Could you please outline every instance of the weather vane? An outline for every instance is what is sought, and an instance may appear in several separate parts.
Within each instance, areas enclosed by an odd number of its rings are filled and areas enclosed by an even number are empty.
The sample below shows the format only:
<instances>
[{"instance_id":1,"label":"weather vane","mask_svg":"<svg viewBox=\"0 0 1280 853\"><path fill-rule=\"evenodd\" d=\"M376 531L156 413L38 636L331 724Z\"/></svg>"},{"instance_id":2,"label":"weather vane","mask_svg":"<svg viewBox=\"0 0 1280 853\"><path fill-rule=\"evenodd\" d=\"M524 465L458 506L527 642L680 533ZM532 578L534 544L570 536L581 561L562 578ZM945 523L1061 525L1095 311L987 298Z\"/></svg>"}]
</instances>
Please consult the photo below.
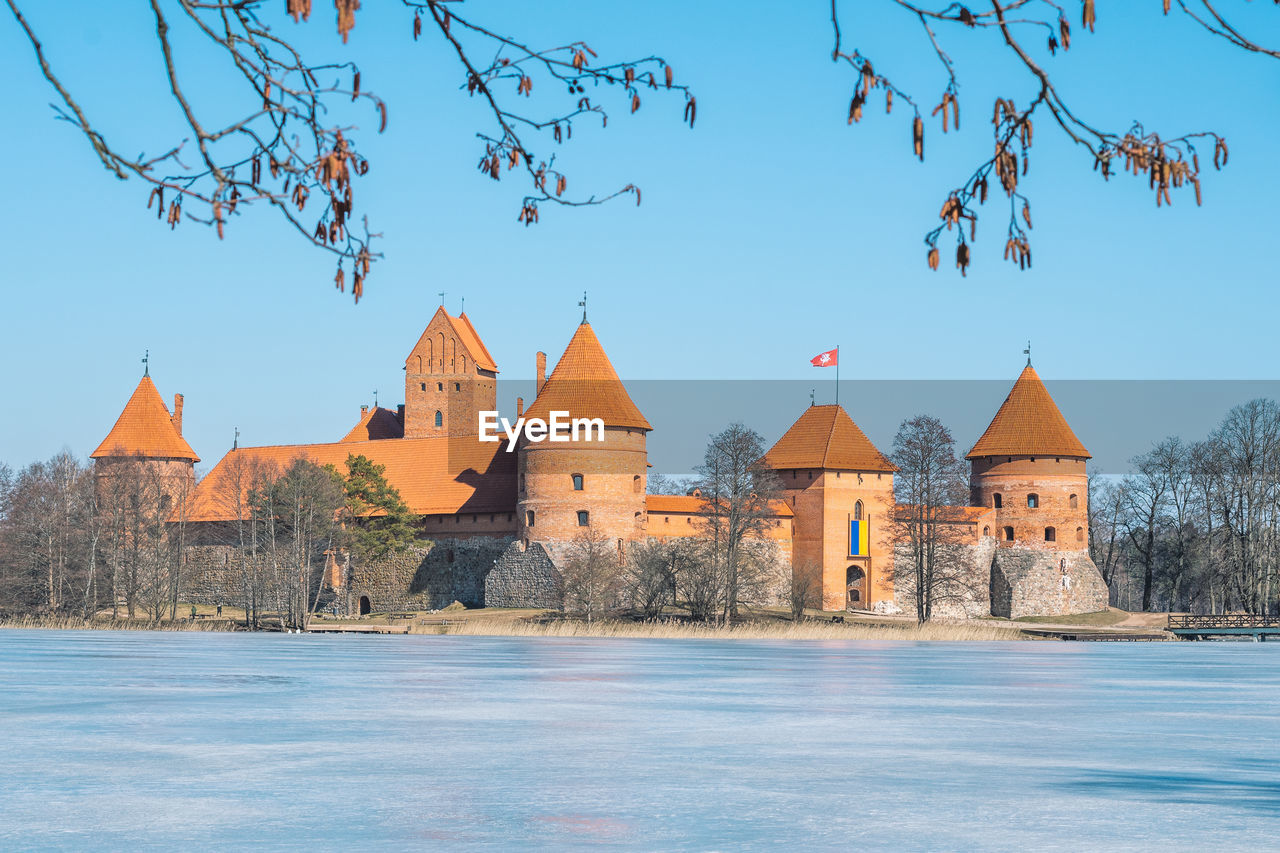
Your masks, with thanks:
<instances>
[{"instance_id":1,"label":"weather vane","mask_svg":"<svg viewBox=\"0 0 1280 853\"><path fill-rule=\"evenodd\" d=\"M149 376L149 349L144 350L144 356L141 360L144 365L144 376Z\"/></svg>"},{"instance_id":2,"label":"weather vane","mask_svg":"<svg viewBox=\"0 0 1280 853\"><path fill-rule=\"evenodd\" d=\"M586 309L587 303L587 291L584 290L582 301L579 302L578 305L583 308L583 315L582 322L585 323L587 322L587 313Z\"/></svg>"},{"instance_id":3,"label":"weather vane","mask_svg":"<svg viewBox=\"0 0 1280 853\"><path fill-rule=\"evenodd\" d=\"M461 299L461 309L460 314L465 314L465 297L464 295Z\"/></svg>"},{"instance_id":4,"label":"weather vane","mask_svg":"<svg viewBox=\"0 0 1280 853\"><path fill-rule=\"evenodd\" d=\"M378 405L378 390L374 389L373 393L374 399L374 408L377 409Z\"/></svg>"},{"instance_id":5,"label":"weather vane","mask_svg":"<svg viewBox=\"0 0 1280 853\"><path fill-rule=\"evenodd\" d=\"M442 291L438 293L440 300L440 304L443 308L445 299L446 292Z\"/></svg>"},{"instance_id":6,"label":"weather vane","mask_svg":"<svg viewBox=\"0 0 1280 853\"><path fill-rule=\"evenodd\" d=\"M816 389L811 389L810 395L811 401L811 406L815 405L815 395Z\"/></svg>"},{"instance_id":7,"label":"weather vane","mask_svg":"<svg viewBox=\"0 0 1280 853\"><path fill-rule=\"evenodd\" d=\"M234 431L233 450L238 449L238 441L240 432L237 426Z\"/></svg>"},{"instance_id":8,"label":"weather vane","mask_svg":"<svg viewBox=\"0 0 1280 853\"><path fill-rule=\"evenodd\" d=\"M1030 367L1032 363L1031 360L1031 342L1028 340L1026 349L1023 351L1026 356L1027 354L1027 366Z\"/></svg>"}]
</instances>

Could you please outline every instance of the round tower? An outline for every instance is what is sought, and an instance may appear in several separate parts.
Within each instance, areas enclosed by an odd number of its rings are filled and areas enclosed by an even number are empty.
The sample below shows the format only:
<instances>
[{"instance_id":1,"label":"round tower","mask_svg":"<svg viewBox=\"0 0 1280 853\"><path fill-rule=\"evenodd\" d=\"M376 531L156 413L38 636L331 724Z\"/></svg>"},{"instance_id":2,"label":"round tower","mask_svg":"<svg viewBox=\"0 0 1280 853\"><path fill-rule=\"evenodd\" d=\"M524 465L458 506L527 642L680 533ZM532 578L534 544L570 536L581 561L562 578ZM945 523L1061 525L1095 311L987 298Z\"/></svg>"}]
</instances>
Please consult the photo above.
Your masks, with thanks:
<instances>
[{"instance_id":1,"label":"round tower","mask_svg":"<svg viewBox=\"0 0 1280 853\"><path fill-rule=\"evenodd\" d=\"M126 500L131 506L148 497L155 505L154 511L166 516L182 511L195 488L194 464L200 459L182 436L183 395L175 394L173 413L169 412L148 373L143 376L110 432L90 456L94 461L95 484L99 505L105 508Z\"/></svg>"},{"instance_id":2,"label":"round tower","mask_svg":"<svg viewBox=\"0 0 1280 853\"><path fill-rule=\"evenodd\" d=\"M550 376L543 380L540 369L536 399L524 414L526 424L535 418L550 423L554 419L569 423L567 441L533 440L523 434L518 447L518 513L520 537L526 541L571 541L585 534L619 543L640 538L644 533L647 459L646 434L652 427L632 401L585 317Z\"/></svg>"},{"instance_id":3,"label":"round tower","mask_svg":"<svg viewBox=\"0 0 1280 853\"><path fill-rule=\"evenodd\" d=\"M993 420L966 457L971 462L971 498L973 505L993 508L995 528L990 531L1002 547L1034 548L1055 551L1083 551L1088 549L1088 519L1086 461L1092 457L1072 431L1029 361Z\"/></svg>"}]
</instances>

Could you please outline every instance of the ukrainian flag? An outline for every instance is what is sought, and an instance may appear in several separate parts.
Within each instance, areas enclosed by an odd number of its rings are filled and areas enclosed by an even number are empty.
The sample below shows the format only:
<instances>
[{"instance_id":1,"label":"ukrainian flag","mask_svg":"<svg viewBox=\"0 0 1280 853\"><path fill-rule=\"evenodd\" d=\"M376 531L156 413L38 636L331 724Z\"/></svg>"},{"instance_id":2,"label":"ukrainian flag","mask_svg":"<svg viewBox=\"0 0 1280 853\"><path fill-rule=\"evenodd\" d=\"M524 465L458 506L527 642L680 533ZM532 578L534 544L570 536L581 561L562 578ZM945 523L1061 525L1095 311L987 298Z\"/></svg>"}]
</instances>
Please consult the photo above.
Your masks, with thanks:
<instances>
[{"instance_id":1,"label":"ukrainian flag","mask_svg":"<svg viewBox=\"0 0 1280 853\"><path fill-rule=\"evenodd\" d=\"M850 520L849 555L854 556L869 556L869 519Z\"/></svg>"}]
</instances>

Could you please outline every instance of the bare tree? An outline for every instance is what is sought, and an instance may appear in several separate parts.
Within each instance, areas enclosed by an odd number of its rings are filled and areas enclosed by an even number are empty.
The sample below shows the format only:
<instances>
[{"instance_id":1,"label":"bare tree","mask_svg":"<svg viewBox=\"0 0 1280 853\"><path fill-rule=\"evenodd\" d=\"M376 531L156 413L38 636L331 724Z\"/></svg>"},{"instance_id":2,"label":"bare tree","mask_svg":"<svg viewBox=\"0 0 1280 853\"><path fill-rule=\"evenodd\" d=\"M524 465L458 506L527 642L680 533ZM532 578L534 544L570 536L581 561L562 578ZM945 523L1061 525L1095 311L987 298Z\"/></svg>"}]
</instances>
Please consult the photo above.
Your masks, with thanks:
<instances>
[{"instance_id":1,"label":"bare tree","mask_svg":"<svg viewBox=\"0 0 1280 853\"><path fill-rule=\"evenodd\" d=\"M963 275L972 260L969 243L975 240L979 206L986 202L990 183L997 180L1007 199L1008 217L1004 258L1027 270L1032 265L1029 232L1032 226L1030 200L1019 187L1019 179L1027 174L1036 118L1043 118L1082 150L1084 164L1106 180L1119 171L1145 177L1159 207L1173 203L1171 189L1191 187L1197 204L1202 203L1199 145L1211 149L1215 169L1227 164L1229 153L1224 136L1212 131L1167 134L1152 131L1136 120L1129 128L1104 128L1085 118L1082 109L1069 105L1051 78L1049 61L1070 49L1074 32L1066 8L1053 0L989 0L988 8L972 9L958 2L930 3L888 0L920 25L927 51L937 56L944 84L928 119L937 121L943 133L960 130L960 89L956 64L944 45L944 27L955 40L990 41L990 51L1006 51L1014 57L1036 89L1036 95L1019 107L1011 97L996 96L992 111L993 153L945 197L939 216L942 223L926 234L927 262L933 270L940 265L939 241L944 231L955 234L955 266ZM891 63L878 60L874 66L869 55L846 46L840 24L838 0L830 0L830 16L834 39L831 59L852 69L856 79L847 117L850 125L861 120L875 89L882 90L886 114L898 102L905 104L910 117L913 156L924 160L927 103L906 93L882 73ZM1262 45L1228 23L1209 0L1176 0L1179 9L1206 31L1244 50L1279 59L1280 51ZM1093 32L1097 23L1095 0L1080 0L1080 34ZM1163 0L1164 14L1170 12L1171 0ZM1032 46L1033 40L1045 46L1040 50Z\"/></svg>"},{"instance_id":2,"label":"bare tree","mask_svg":"<svg viewBox=\"0 0 1280 853\"><path fill-rule=\"evenodd\" d=\"M346 289L348 273L354 298L359 300L376 253L366 215L356 216L354 180L370 171L369 161L357 150L354 104L375 119L379 134L387 129L388 105L362 85L359 65L352 60L311 60L281 30L281 7L263 0L148 0L168 88L189 138L160 145L154 156L127 154L140 146L107 135L63 81L19 0L4 0L32 48L41 71L58 95L56 114L82 132L103 167L117 179L140 179L148 189L147 206L172 229L185 219L214 228L220 238L233 219L256 204L272 207L303 239L336 257L335 288ZM694 125L697 102L686 87L675 82L671 66L657 56L605 62L580 38L553 47L536 47L464 15L462 0L403 0L407 39L431 36L458 58L461 86L484 103L495 127L477 134L483 148L479 172L497 181L505 171L519 169L528 183L518 219L528 226L538 221L540 203L568 206L594 205L625 194L640 200L640 189L631 183L603 195L570 193L567 176L555 157L535 158L530 149L568 141L577 125L590 118L606 126L608 117L596 93L612 88L632 114L641 108L641 90L683 95L685 122ZM206 47L237 83L214 105L202 104L181 59ZM338 33L345 45L355 25L360 0L336 0ZM540 113L532 110L535 79L540 91L561 92L559 105ZM310 19L312 0L287 0L284 11L296 24ZM229 103L234 111L229 121L221 112ZM555 96L539 96L539 106Z\"/></svg>"},{"instance_id":3,"label":"bare tree","mask_svg":"<svg viewBox=\"0 0 1280 853\"><path fill-rule=\"evenodd\" d=\"M819 577L821 573L819 567L813 564L808 564L794 574L791 586L789 603L793 621L803 620L806 610L821 606Z\"/></svg>"},{"instance_id":4,"label":"bare tree","mask_svg":"<svg viewBox=\"0 0 1280 853\"><path fill-rule=\"evenodd\" d=\"M677 583L690 557L691 548L689 541L680 539L670 540L651 539L634 545L629 550L625 575L627 594L630 605L647 618L655 618L661 615L665 606L675 603Z\"/></svg>"},{"instance_id":5,"label":"bare tree","mask_svg":"<svg viewBox=\"0 0 1280 853\"><path fill-rule=\"evenodd\" d=\"M1151 453L1133 458L1134 472L1125 477L1126 512L1125 516L1126 534L1138 557L1142 570L1142 590L1141 609L1146 612L1151 607L1156 559L1156 546L1159 526L1166 512L1169 488L1166 472Z\"/></svg>"},{"instance_id":6,"label":"bare tree","mask_svg":"<svg viewBox=\"0 0 1280 853\"><path fill-rule=\"evenodd\" d=\"M719 566L724 582L724 618L737 619L740 600L744 592L757 578L761 564L758 553L747 546L749 539L766 539L773 522L772 502L780 499L782 488L776 473L763 462L766 447L762 436L740 423L735 423L711 438L698 471L697 489L702 499L701 520L711 547L710 560Z\"/></svg>"},{"instance_id":7,"label":"bare tree","mask_svg":"<svg viewBox=\"0 0 1280 853\"><path fill-rule=\"evenodd\" d=\"M589 623L602 613L619 605L624 588L624 579L617 552L608 539L588 526L569 546L566 560L561 569L564 598L563 608L568 612L582 613Z\"/></svg>"},{"instance_id":8,"label":"bare tree","mask_svg":"<svg viewBox=\"0 0 1280 853\"><path fill-rule=\"evenodd\" d=\"M894 526L895 538L906 549L906 565L895 557L894 580L913 595L918 622L923 623L932 618L934 605L944 600L960 600L969 592L965 568L965 554L958 548L961 526L955 523L955 507L967 504L967 482L963 464L956 458L952 434L937 418L920 415L902 422L894 440L892 460L898 468L894 485L899 508Z\"/></svg>"}]
</instances>

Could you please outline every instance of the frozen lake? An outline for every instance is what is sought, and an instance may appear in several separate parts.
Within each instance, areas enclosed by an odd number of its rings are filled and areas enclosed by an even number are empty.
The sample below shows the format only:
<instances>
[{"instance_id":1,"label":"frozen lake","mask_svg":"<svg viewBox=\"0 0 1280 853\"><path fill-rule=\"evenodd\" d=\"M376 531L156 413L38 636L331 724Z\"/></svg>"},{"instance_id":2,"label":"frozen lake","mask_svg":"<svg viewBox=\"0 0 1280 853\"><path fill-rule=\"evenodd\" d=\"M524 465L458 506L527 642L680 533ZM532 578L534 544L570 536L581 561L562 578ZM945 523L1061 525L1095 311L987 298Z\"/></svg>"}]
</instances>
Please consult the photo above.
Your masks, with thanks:
<instances>
[{"instance_id":1,"label":"frozen lake","mask_svg":"<svg viewBox=\"0 0 1280 853\"><path fill-rule=\"evenodd\" d=\"M1273 644L950 644L314 636L181 633L0 631L0 848L427 848L490 847L755 848L769 847L1032 850L1274 849L1280 829L1280 646Z\"/></svg>"}]
</instances>

